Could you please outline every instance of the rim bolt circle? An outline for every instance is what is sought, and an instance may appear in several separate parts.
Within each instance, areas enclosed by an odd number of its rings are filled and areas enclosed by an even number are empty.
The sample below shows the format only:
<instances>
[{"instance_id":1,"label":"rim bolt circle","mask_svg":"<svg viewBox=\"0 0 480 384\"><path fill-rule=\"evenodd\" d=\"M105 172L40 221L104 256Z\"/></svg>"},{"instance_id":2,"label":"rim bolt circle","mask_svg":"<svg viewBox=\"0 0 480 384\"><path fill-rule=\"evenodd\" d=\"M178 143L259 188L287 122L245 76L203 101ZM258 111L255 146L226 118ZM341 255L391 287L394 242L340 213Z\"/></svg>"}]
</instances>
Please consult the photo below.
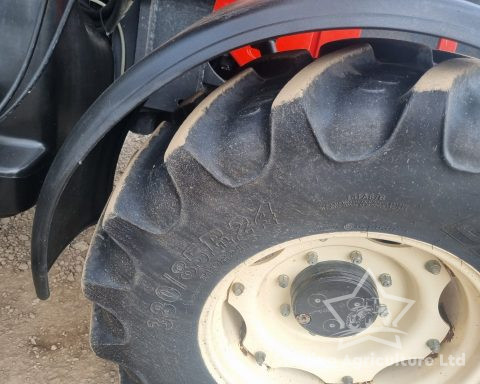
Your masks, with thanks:
<instances>
[{"instance_id":1,"label":"rim bolt circle","mask_svg":"<svg viewBox=\"0 0 480 384\"><path fill-rule=\"evenodd\" d=\"M431 339L427 341L426 344L430 350L434 353L439 353L441 345L440 341L436 339Z\"/></svg>"},{"instance_id":2,"label":"rim bolt circle","mask_svg":"<svg viewBox=\"0 0 480 384\"><path fill-rule=\"evenodd\" d=\"M378 315L383 318L387 317L390 314L388 308L385 304L380 304L378 310Z\"/></svg>"},{"instance_id":3,"label":"rim bolt circle","mask_svg":"<svg viewBox=\"0 0 480 384\"><path fill-rule=\"evenodd\" d=\"M283 303L280 308L280 313L281 311L282 316L287 317L290 315L291 311L291 306L289 304Z\"/></svg>"},{"instance_id":4,"label":"rim bolt circle","mask_svg":"<svg viewBox=\"0 0 480 384\"><path fill-rule=\"evenodd\" d=\"M442 266L438 260L429 260L425 265L426 270L432 274L436 275L440 274Z\"/></svg>"},{"instance_id":5,"label":"rim bolt circle","mask_svg":"<svg viewBox=\"0 0 480 384\"><path fill-rule=\"evenodd\" d=\"M363 260L363 257L360 251L359 251L356 250L351 252L349 257L350 257L351 262L355 264L361 264Z\"/></svg>"},{"instance_id":6,"label":"rim bolt circle","mask_svg":"<svg viewBox=\"0 0 480 384\"><path fill-rule=\"evenodd\" d=\"M283 274L278 277L278 283L281 288L287 288L289 284L289 277L287 275Z\"/></svg>"},{"instance_id":7,"label":"rim bolt circle","mask_svg":"<svg viewBox=\"0 0 480 384\"><path fill-rule=\"evenodd\" d=\"M263 365L266 359L266 355L265 352L261 351L257 351L254 356L256 361L259 366Z\"/></svg>"},{"instance_id":8,"label":"rim bolt circle","mask_svg":"<svg viewBox=\"0 0 480 384\"><path fill-rule=\"evenodd\" d=\"M309 324L311 321L311 316L307 314L300 314L296 316L296 318L297 322L302 325Z\"/></svg>"},{"instance_id":9,"label":"rim bolt circle","mask_svg":"<svg viewBox=\"0 0 480 384\"><path fill-rule=\"evenodd\" d=\"M245 288L243 284L239 283L234 283L232 286L232 290L235 295L238 296L239 296L244 292Z\"/></svg>"},{"instance_id":10,"label":"rim bolt circle","mask_svg":"<svg viewBox=\"0 0 480 384\"><path fill-rule=\"evenodd\" d=\"M354 382L352 377L350 376L346 376L342 378L342 384L353 384Z\"/></svg>"},{"instance_id":11,"label":"rim bolt circle","mask_svg":"<svg viewBox=\"0 0 480 384\"><path fill-rule=\"evenodd\" d=\"M379 280L382 286L385 287L389 287L393 284L391 275L387 273L383 273L379 276Z\"/></svg>"},{"instance_id":12,"label":"rim bolt circle","mask_svg":"<svg viewBox=\"0 0 480 384\"><path fill-rule=\"evenodd\" d=\"M317 264L318 260L318 256L316 252L315 252L312 251L307 253L306 258L309 265L312 265Z\"/></svg>"}]
</instances>

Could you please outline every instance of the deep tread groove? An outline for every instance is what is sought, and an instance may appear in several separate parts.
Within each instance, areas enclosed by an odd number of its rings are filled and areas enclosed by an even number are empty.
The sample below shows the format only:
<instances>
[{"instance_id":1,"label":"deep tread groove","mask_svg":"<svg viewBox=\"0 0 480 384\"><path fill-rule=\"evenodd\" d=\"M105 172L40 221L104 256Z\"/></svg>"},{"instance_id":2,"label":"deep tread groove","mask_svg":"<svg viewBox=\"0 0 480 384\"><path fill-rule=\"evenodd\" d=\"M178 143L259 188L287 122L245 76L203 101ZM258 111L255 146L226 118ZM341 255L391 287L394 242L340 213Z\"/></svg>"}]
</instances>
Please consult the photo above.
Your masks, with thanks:
<instances>
[{"instance_id":1,"label":"deep tread groove","mask_svg":"<svg viewBox=\"0 0 480 384\"><path fill-rule=\"evenodd\" d=\"M119 367L120 384L147 384L147 382L144 378L143 380L139 379L136 375L126 368Z\"/></svg>"},{"instance_id":2,"label":"deep tread groove","mask_svg":"<svg viewBox=\"0 0 480 384\"><path fill-rule=\"evenodd\" d=\"M164 152L172 135L173 128L168 123L163 123L155 132L149 141L132 160L124 176L112 196L104 215L104 221L118 217L144 231L155 234L165 233L174 225L180 214L180 202L175 187L170 178L163 162L163 158L157 154ZM156 148L155 152L150 148Z\"/></svg>"},{"instance_id":3,"label":"deep tread groove","mask_svg":"<svg viewBox=\"0 0 480 384\"><path fill-rule=\"evenodd\" d=\"M301 96L300 102L310 126L323 153L330 159L337 162L349 162L363 160L369 157L385 144L395 129L404 107L404 95L418 79L422 73L407 67L379 62L369 44L358 46L346 48L318 60L299 73L281 92L274 103L275 106L292 103Z\"/></svg>"},{"instance_id":4,"label":"deep tread groove","mask_svg":"<svg viewBox=\"0 0 480 384\"><path fill-rule=\"evenodd\" d=\"M94 287L97 282L101 282L101 286L106 289L125 290L129 290L135 276L135 268L131 259L110 237L106 232L100 230L95 233L91 248L85 265L84 280L84 288Z\"/></svg>"},{"instance_id":5,"label":"deep tread groove","mask_svg":"<svg viewBox=\"0 0 480 384\"><path fill-rule=\"evenodd\" d=\"M112 346L124 346L127 342L127 336L124 327L114 314L98 305L94 305L92 312L91 343L92 347L96 353L102 353L103 350Z\"/></svg>"}]
</instances>

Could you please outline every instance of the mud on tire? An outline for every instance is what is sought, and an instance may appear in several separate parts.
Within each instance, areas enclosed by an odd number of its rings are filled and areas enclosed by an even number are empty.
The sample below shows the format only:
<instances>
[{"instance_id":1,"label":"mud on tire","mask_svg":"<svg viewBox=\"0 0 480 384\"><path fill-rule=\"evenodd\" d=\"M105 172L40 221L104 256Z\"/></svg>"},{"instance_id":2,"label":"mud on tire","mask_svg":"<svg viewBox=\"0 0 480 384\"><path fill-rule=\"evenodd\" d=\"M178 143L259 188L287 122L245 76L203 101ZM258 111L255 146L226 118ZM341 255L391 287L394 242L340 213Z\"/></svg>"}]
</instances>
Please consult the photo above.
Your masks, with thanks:
<instances>
[{"instance_id":1,"label":"mud on tire","mask_svg":"<svg viewBox=\"0 0 480 384\"><path fill-rule=\"evenodd\" d=\"M203 362L197 340L197 323L204 302L219 280L242 261L261 250L297 237L336 231L376 231L407 236L437 245L463 258L475 267L479 266L480 241L475 231L479 229L480 151L480 64L475 59L452 59L433 66L431 52L421 47L409 49L408 54L388 54L369 44L360 44L331 53L311 63L294 76L271 76L253 68L247 69L209 95L185 121L167 147L169 124L162 125L134 160L112 196L94 237L84 274L84 293L94 304L91 338L92 347L98 355L120 364L122 383L214 383Z\"/></svg>"}]
</instances>

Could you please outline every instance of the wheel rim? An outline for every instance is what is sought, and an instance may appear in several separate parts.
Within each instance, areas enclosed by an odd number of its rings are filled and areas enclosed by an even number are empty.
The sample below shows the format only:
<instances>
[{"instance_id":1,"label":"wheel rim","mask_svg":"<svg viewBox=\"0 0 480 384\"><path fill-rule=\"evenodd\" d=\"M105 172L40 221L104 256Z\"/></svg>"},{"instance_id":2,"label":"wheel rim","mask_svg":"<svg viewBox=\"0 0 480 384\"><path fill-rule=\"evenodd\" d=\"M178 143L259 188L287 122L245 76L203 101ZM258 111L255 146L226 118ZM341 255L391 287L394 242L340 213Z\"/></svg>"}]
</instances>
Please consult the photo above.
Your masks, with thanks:
<instances>
[{"instance_id":1,"label":"wheel rim","mask_svg":"<svg viewBox=\"0 0 480 384\"><path fill-rule=\"evenodd\" d=\"M408 379L417 383L480 382L480 369L476 363L480 355L478 334L480 275L475 269L455 256L437 247L408 238L380 233L349 232L324 234L296 239L273 247L256 254L234 269L218 283L207 300L201 313L198 335L200 347L205 364L216 381L220 383L243 383L249 381L267 383L340 383L344 382L403 383ZM347 298L341 295L332 298L333 291L320 297L319 308L308 313L297 313L289 291L297 276L307 268L316 267L327 261L356 263L367 272L357 285L363 285L367 278L374 281L378 292L378 300L375 305L352 303L360 300L355 292ZM330 323L348 333L342 337L331 337L310 333L306 324L319 319L326 307L332 317ZM356 307L347 317L336 310L335 303L341 305L347 300Z\"/></svg>"}]
</instances>

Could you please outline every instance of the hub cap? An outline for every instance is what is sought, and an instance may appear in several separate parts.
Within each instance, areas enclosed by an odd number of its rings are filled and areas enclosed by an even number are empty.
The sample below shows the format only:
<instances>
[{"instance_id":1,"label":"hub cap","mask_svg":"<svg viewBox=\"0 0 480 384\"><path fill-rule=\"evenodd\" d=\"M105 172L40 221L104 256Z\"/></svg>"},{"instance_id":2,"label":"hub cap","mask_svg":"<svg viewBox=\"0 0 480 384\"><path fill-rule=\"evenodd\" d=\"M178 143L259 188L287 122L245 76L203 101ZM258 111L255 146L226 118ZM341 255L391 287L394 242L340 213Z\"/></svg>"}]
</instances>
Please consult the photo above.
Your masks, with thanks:
<instances>
[{"instance_id":1,"label":"hub cap","mask_svg":"<svg viewBox=\"0 0 480 384\"><path fill-rule=\"evenodd\" d=\"M480 353L478 332L480 277L477 271L446 251L421 242L392 235L350 232L326 234L298 239L273 247L254 256L233 270L214 289L204 306L199 327L199 343L206 365L218 383L260 382L267 383L342 383L345 377L351 377L354 383L403 383L407 380L417 383L445 383L462 378L461 383L479 383L480 376L477 364ZM457 358L455 363L445 366L443 359ZM245 288L240 293L232 288L239 284Z\"/></svg>"},{"instance_id":2,"label":"hub cap","mask_svg":"<svg viewBox=\"0 0 480 384\"><path fill-rule=\"evenodd\" d=\"M360 332L372 325L378 315L379 301L377 291L373 280L366 270L355 264L343 261L323 261L304 269L294 280L291 290L291 298L295 317L304 328L314 335L319 335L329 337L347 337Z\"/></svg>"}]
</instances>

